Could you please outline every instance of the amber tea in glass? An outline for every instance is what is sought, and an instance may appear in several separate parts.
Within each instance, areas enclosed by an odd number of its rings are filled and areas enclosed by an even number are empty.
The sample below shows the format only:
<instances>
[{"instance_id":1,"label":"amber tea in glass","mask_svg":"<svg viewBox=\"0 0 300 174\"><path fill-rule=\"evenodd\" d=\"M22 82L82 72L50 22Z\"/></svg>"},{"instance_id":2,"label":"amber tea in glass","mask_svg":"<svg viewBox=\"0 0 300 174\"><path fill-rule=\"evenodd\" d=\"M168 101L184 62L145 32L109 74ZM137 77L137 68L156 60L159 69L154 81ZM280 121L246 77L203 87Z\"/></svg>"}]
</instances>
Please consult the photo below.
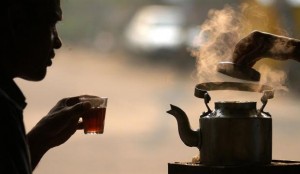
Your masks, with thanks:
<instances>
[{"instance_id":1,"label":"amber tea in glass","mask_svg":"<svg viewBox=\"0 0 300 174\"><path fill-rule=\"evenodd\" d=\"M84 133L87 134L103 134L104 130L105 117L106 113L107 99L106 97L101 97L97 98L81 98L81 101L86 101L90 102L92 106L90 110L86 112L82 119L83 121Z\"/></svg>"}]
</instances>

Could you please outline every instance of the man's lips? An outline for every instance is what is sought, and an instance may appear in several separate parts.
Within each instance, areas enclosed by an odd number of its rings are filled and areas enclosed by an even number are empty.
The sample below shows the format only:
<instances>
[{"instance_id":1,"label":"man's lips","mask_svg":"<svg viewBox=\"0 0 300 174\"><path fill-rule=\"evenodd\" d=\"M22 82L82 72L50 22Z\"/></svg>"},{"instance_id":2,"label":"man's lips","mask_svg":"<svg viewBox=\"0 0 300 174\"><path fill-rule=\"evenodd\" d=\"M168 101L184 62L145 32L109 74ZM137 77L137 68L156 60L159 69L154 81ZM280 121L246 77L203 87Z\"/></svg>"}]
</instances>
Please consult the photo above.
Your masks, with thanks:
<instances>
[{"instance_id":1,"label":"man's lips","mask_svg":"<svg viewBox=\"0 0 300 174\"><path fill-rule=\"evenodd\" d=\"M53 50L52 52L51 52L49 57L50 57L49 61L47 62L47 66L51 66L52 64L52 60L55 56L55 54Z\"/></svg>"},{"instance_id":2,"label":"man's lips","mask_svg":"<svg viewBox=\"0 0 300 174\"><path fill-rule=\"evenodd\" d=\"M52 64L52 60L50 58L48 62L47 61L47 66L51 66Z\"/></svg>"},{"instance_id":3,"label":"man's lips","mask_svg":"<svg viewBox=\"0 0 300 174\"><path fill-rule=\"evenodd\" d=\"M56 52L52 51L50 53L50 57L52 60L55 56L55 53Z\"/></svg>"}]
</instances>

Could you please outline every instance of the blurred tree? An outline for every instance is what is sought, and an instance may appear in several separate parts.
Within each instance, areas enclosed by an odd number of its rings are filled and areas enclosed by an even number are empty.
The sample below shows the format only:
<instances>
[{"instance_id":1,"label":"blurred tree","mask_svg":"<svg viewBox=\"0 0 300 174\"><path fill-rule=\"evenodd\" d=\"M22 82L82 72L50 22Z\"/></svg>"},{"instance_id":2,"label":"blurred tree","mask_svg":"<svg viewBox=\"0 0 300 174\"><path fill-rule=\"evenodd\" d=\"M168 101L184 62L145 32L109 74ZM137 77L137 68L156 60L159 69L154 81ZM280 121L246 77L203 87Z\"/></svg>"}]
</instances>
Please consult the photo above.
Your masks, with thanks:
<instances>
[{"instance_id":1,"label":"blurred tree","mask_svg":"<svg viewBox=\"0 0 300 174\"><path fill-rule=\"evenodd\" d=\"M235 0L225 0L221 1L215 0L205 0L201 1L195 0L100 0L89 0L88 2L80 0L65 0L61 2L64 14L64 20L58 28L63 39L68 42L72 42L73 44L88 45L93 42L98 33L102 31L110 31L117 38L121 37L124 29L131 17L139 7L151 4L169 4L178 5L188 9L191 17L191 21L195 21L199 24L206 18L208 10L211 8L221 8L226 3L232 3L237 1Z\"/></svg>"}]
</instances>

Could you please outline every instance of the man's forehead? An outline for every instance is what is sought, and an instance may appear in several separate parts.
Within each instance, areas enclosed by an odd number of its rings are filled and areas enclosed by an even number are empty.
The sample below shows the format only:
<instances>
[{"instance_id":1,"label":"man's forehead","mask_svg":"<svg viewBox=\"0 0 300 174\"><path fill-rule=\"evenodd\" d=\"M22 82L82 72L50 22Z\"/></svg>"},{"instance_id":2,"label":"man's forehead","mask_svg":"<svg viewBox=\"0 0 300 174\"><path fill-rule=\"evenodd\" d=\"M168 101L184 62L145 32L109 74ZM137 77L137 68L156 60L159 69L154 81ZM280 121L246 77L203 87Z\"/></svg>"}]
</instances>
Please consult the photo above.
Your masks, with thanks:
<instances>
[{"instance_id":1,"label":"man's forehead","mask_svg":"<svg viewBox=\"0 0 300 174\"><path fill-rule=\"evenodd\" d=\"M42 9L46 9L44 8L54 10L60 9L60 0L29 0L30 3L28 3L34 7L37 7Z\"/></svg>"},{"instance_id":2,"label":"man's forehead","mask_svg":"<svg viewBox=\"0 0 300 174\"><path fill-rule=\"evenodd\" d=\"M45 5L58 6L59 8L60 4L60 0L28 0L26 1L32 4L43 5Z\"/></svg>"},{"instance_id":3,"label":"man's forehead","mask_svg":"<svg viewBox=\"0 0 300 174\"><path fill-rule=\"evenodd\" d=\"M61 20L62 15L62 11L60 5L60 0L29 0L29 4L31 12L36 13L32 15L37 15L46 16L52 18L58 19L56 20Z\"/></svg>"}]
</instances>

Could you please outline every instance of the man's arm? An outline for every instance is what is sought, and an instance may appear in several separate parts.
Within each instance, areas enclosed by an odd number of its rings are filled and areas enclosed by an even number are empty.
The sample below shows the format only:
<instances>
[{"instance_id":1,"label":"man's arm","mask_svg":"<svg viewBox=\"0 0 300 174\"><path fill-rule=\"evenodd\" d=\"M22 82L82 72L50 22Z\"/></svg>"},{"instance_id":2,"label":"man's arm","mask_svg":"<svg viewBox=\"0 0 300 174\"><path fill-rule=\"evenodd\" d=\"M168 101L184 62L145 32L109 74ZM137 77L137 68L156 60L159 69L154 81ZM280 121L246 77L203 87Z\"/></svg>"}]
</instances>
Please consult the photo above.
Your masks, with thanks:
<instances>
[{"instance_id":1,"label":"man's arm","mask_svg":"<svg viewBox=\"0 0 300 174\"><path fill-rule=\"evenodd\" d=\"M233 54L233 62L240 65L252 67L256 62L263 58L269 58L277 60L285 60L292 59L300 62L300 40L292 38L276 35L264 32L258 31L254 31L242 39L236 44Z\"/></svg>"},{"instance_id":2,"label":"man's arm","mask_svg":"<svg viewBox=\"0 0 300 174\"><path fill-rule=\"evenodd\" d=\"M91 108L90 102L80 102L78 97L69 98L63 99L57 103L57 104L46 116L42 118L32 130L27 134L28 142L30 149L33 170L37 165L45 153L50 149L56 146L58 146L64 143L75 133L77 129L82 129L79 123L80 117Z\"/></svg>"}]
</instances>

